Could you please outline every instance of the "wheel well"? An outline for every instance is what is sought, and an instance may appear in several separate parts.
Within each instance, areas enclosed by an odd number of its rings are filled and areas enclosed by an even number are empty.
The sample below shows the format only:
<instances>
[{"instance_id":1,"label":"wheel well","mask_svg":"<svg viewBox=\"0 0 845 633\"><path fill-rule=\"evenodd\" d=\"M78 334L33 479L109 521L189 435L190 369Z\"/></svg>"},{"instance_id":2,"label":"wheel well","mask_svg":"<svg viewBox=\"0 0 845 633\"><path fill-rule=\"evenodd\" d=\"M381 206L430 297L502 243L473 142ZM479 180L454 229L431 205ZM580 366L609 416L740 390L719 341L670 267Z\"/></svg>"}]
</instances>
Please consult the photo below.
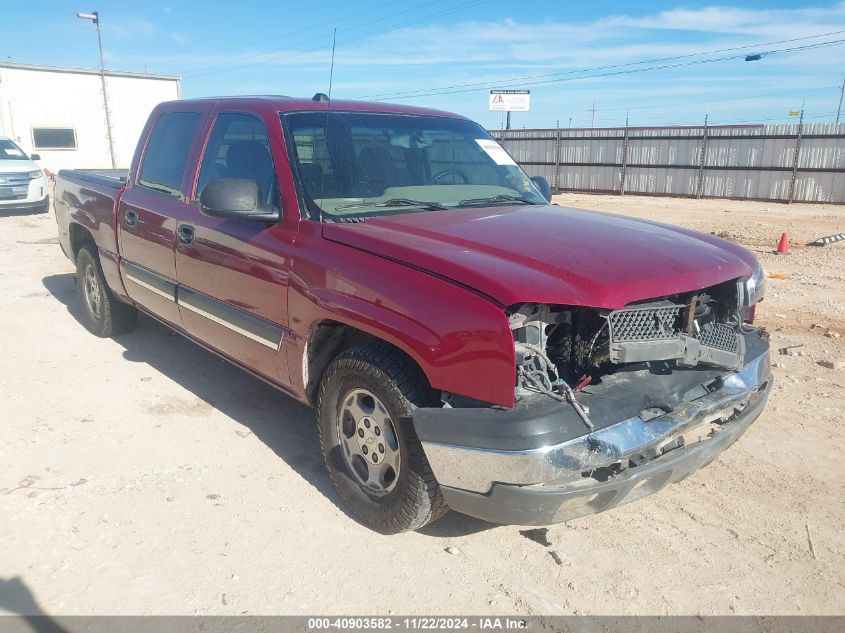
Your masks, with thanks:
<instances>
[{"instance_id":1,"label":"wheel well","mask_svg":"<svg viewBox=\"0 0 845 633\"><path fill-rule=\"evenodd\" d=\"M75 262L80 249L86 243L95 243L93 238L89 231L84 227L76 223L71 223L69 227L70 244L73 261Z\"/></svg>"},{"instance_id":2,"label":"wheel well","mask_svg":"<svg viewBox=\"0 0 845 633\"><path fill-rule=\"evenodd\" d=\"M378 342L390 346L409 358L413 363L418 364L402 350L378 337L346 324L332 321L323 321L312 327L307 343L306 350L303 360L303 369L306 392L311 403L315 404L320 381L326 369L332 360L346 350L373 342Z\"/></svg>"}]
</instances>

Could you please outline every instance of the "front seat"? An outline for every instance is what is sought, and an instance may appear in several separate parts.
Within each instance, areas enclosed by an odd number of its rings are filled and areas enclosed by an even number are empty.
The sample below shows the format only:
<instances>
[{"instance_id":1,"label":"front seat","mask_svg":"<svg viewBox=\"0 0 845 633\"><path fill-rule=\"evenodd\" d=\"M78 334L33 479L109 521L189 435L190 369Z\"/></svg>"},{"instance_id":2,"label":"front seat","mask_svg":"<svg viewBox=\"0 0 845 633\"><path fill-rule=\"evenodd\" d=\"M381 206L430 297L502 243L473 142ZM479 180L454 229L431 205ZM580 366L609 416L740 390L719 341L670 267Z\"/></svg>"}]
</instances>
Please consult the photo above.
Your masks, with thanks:
<instances>
[{"instance_id":1,"label":"front seat","mask_svg":"<svg viewBox=\"0 0 845 633\"><path fill-rule=\"evenodd\" d=\"M261 142L244 140L233 142L229 147L226 154L226 175L230 178L238 178L254 180L259 184L261 199L265 202L270 202L270 195L275 177L275 173L272 158L266 146Z\"/></svg>"},{"instance_id":2,"label":"front seat","mask_svg":"<svg viewBox=\"0 0 845 633\"><path fill-rule=\"evenodd\" d=\"M386 188L397 185L395 163L392 155L386 148L375 146L362 149L358 156L358 171L362 186L366 197L383 195Z\"/></svg>"}]
</instances>

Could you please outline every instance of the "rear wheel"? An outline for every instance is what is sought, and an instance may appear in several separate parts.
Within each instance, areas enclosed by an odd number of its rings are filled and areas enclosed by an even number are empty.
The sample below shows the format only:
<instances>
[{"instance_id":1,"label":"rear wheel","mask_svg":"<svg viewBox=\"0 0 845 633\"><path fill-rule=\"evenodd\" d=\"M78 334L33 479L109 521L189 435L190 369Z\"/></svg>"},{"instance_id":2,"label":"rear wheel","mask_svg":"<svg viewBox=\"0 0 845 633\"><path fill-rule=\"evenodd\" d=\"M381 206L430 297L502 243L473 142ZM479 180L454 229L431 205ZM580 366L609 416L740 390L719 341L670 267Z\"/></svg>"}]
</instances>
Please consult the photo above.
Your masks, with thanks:
<instances>
[{"instance_id":1,"label":"rear wheel","mask_svg":"<svg viewBox=\"0 0 845 633\"><path fill-rule=\"evenodd\" d=\"M320 439L326 465L336 491L351 515L367 527L385 535L417 529L441 517L448 510L410 420L414 407L436 405L436 399L420 369L401 352L383 343L373 343L344 352L330 364L320 384L317 411Z\"/></svg>"},{"instance_id":2,"label":"rear wheel","mask_svg":"<svg viewBox=\"0 0 845 633\"><path fill-rule=\"evenodd\" d=\"M137 318L137 309L118 300L108 288L95 247L89 243L80 248L77 258L77 273L76 280L77 290L82 309L83 324L91 333L104 338L128 332L134 328Z\"/></svg>"}]
</instances>

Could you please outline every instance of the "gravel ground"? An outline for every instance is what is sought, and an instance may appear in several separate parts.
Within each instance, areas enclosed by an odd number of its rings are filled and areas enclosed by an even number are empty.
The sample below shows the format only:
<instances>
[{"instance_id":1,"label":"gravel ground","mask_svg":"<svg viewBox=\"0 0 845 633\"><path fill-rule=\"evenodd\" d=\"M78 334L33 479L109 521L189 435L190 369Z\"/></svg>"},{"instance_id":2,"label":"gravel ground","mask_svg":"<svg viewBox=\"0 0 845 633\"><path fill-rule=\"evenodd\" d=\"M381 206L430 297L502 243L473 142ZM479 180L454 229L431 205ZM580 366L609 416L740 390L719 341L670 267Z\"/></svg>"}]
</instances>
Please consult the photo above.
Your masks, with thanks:
<instances>
[{"instance_id":1,"label":"gravel ground","mask_svg":"<svg viewBox=\"0 0 845 633\"><path fill-rule=\"evenodd\" d=\"M821 367L821 361L845 361L845 243L821 248L798 248L798 243L845 230L844 207L579 195L558 196L558 203L672 222L723 235L755 249L772 278L758 318L772 333L776 383L768 409L739 442L705 470L640 502L547 529L550 548L523 534L524 528L495 526L454 514L420 532L384 538L357 525L339 509L320 462L312 412L144 317L134 332L114 340L96 339L79 325L72 267L57 247L53 215L0 216L0 419L0 612L66 614L412 614L416 613L577 614L843 614L845 607L844 370ZM770 253L783 230L793 239L793 254L778 257ZM790 355L777 355L777 348L792 346Z\"/></svg>"}]
</instances>

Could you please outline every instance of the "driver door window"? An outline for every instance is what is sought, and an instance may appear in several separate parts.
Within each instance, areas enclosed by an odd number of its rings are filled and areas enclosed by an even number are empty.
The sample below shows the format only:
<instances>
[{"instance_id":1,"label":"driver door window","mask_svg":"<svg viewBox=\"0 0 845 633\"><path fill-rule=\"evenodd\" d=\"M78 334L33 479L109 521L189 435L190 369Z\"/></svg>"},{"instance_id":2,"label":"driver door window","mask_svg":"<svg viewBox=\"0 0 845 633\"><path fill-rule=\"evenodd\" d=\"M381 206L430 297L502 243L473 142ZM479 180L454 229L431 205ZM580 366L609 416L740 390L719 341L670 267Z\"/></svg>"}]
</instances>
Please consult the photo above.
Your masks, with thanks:
<instances>
[{"instance_id":1,"label":"driver door window","mask_svg":"<svg viewBox=\"0 0 845 633\"><path fill-rule=\"evenodd\" d=\"M262 121L253 115L241 113L221 113L217 118L205 150L196 189L197 199L208 182L221 178L237 178L253 180L258 183L263 201L279 208L279 198L277 182L266 129Z\"/></svg>"}]
</instances>

